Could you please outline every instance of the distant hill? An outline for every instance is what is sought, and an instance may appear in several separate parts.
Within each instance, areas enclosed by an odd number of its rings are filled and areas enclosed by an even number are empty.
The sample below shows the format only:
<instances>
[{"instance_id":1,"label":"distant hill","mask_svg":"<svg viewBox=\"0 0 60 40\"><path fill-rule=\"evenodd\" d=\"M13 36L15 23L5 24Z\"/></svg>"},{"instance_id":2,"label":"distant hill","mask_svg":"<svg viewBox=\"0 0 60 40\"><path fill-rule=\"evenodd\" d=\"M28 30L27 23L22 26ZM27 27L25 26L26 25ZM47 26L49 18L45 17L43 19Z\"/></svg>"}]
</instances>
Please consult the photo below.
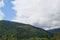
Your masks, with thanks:
<instances>
[{"instance_id":1,"label":"distant hill","mask_svg":"<svg viewBox=\"0 0 60 40\"><path fill-rule=\"evenodd\" d=\"M55 29L49 30L48 31L52 33L60 32L60 28Z\"/></svg>"},{"instance_id":2,"label":"distant hill","mask_svg":"<svg viewBox=\"0 0 60 40\"><path fill-rule=\"evenodd\" d=\"M38 28L28 24L18 23L9 21L5 21L4 20L0 21L0 36L5 35L10 35L8 34L16 36L18 38L24 38L37 37L43 38L47 37L51 37L52 36L51 33L40 28Z\"/></svg>"}]
</instances>

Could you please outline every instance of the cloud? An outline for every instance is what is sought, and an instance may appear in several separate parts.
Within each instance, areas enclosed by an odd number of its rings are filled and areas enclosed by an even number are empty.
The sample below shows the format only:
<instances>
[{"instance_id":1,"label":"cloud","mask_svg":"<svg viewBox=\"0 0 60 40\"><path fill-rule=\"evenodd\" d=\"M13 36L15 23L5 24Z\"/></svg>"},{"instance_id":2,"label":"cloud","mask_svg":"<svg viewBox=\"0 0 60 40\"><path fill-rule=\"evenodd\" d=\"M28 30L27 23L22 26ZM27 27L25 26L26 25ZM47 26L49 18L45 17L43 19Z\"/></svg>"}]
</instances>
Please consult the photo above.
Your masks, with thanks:
<instances>
[{"instance_id":1,"label":"cloud","mask_svg":"<svg viewBox=\"0 0 60 40\"><path fill-rule=\"evenodd\" d=\"M11 2L16 6L12 8L15 9L17 11L16 16L12 21L24 23L29 24L42 28L46 30L55 28L59 28L60 24L60 17L59 19L60 15L60 1L58 0L17 0L19 1L15 0L15 2Z\"/></svg>"},{"instance_id":2,"label":"cloud","mask_svg":"<svg viewBox=\"0 0 60 40\"><path fill-rule=\"evenodd\" d=\"M3 0L1 0L0 3L0 7L4 6L4 4Z\"/></svg>"},{"instance_id":3,"label":"cloud","mask_svg":"<svg viewBox=\"0 0 60 40\"><path fill-rule=\"evenodd\" d=\"M4 16L4 15L1 11L0 9L0 20L3 20Z\"/></svg>"}]
</instances>

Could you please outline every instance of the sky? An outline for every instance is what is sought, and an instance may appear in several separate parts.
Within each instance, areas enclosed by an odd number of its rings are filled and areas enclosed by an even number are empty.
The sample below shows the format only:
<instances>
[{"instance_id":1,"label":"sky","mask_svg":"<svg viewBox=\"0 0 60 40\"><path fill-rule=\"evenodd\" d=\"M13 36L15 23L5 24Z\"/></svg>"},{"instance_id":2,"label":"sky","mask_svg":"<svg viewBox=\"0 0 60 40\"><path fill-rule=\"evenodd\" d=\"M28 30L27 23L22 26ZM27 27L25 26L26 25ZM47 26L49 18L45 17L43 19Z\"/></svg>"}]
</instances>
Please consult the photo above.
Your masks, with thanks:
<instances>
[{"instance_id":1,"label":"sky","mask_svg":"<svg viewBox=\"0 0 60 40\"><path fill-rule=\"evenodd\" d=\"M3 0L4 7L3 5L0 9L3 13L5 16L4 15L4 20L10 20L16 16L16 11L12 9L13 5L11 2L13 0ZM2 4L1 3L1 5L2 5Z\"/></svg>"},{"instance_id":2,"label":"sky","mask_svg":"<svg viewBox=\"0 0 60 40\"><path fill-rule=\"evenodd\" d=\"M7 20L21 23L29 24L43 29L47 30L51 29L60 28L60 17L59 19L60 15L60 0L4 0L0 1L0 20Z\"/></svg>"}]
</instances>

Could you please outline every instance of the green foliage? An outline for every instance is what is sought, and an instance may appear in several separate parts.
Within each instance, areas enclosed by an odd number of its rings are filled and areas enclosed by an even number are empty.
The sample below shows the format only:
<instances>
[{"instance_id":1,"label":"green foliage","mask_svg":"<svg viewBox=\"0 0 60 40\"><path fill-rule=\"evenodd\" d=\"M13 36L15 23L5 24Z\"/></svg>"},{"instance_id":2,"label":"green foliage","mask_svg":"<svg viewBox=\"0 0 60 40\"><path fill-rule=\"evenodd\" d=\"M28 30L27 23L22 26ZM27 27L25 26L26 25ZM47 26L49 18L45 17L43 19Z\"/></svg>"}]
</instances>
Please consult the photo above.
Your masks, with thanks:
<instances>
[{"instance_id":1,"label":"green foliage","mask_svg":"<svg viewBox=\"0 0 60 40\"><path fill-rule=\"evenodd\" d=\"M35 27L31 25L20 23L13 22L7 21L0 21L0 37L1 35L0 39L2 36L2 38L6 40L6 39L11 40L28 40L28 39L31 40L32 39L33 40L38 39L39 40L39 38L47 38L52 36L50 33L40 28ZM29 39L29 38L30 38L31 39Z\"/></svg>"}]
</instances>

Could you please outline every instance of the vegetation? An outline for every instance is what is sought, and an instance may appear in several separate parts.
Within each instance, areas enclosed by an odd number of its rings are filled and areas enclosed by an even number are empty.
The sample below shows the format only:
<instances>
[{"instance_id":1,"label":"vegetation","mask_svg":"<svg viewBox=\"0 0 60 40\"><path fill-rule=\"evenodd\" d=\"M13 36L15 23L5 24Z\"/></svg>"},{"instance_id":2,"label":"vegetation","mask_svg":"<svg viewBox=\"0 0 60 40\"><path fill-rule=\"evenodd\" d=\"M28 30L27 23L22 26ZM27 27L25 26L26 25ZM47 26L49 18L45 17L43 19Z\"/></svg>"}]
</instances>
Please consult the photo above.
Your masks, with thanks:
<instances>
[{"instance_id":1,"label":"vegetation","mask_svg":"<svg viewBox=\"0 0 60 40\"><path fill-rule=\"evenodd\" d=\"M4 21L4 20L3 21L0 21L0 40L55 40L55 36L53 37L53 35L51 33L40 28L38 28L28 24L23 24L23 23L16 23L16 22ZM53 38L52 38L53 37Z\"/></svg>"}]
</instances>

